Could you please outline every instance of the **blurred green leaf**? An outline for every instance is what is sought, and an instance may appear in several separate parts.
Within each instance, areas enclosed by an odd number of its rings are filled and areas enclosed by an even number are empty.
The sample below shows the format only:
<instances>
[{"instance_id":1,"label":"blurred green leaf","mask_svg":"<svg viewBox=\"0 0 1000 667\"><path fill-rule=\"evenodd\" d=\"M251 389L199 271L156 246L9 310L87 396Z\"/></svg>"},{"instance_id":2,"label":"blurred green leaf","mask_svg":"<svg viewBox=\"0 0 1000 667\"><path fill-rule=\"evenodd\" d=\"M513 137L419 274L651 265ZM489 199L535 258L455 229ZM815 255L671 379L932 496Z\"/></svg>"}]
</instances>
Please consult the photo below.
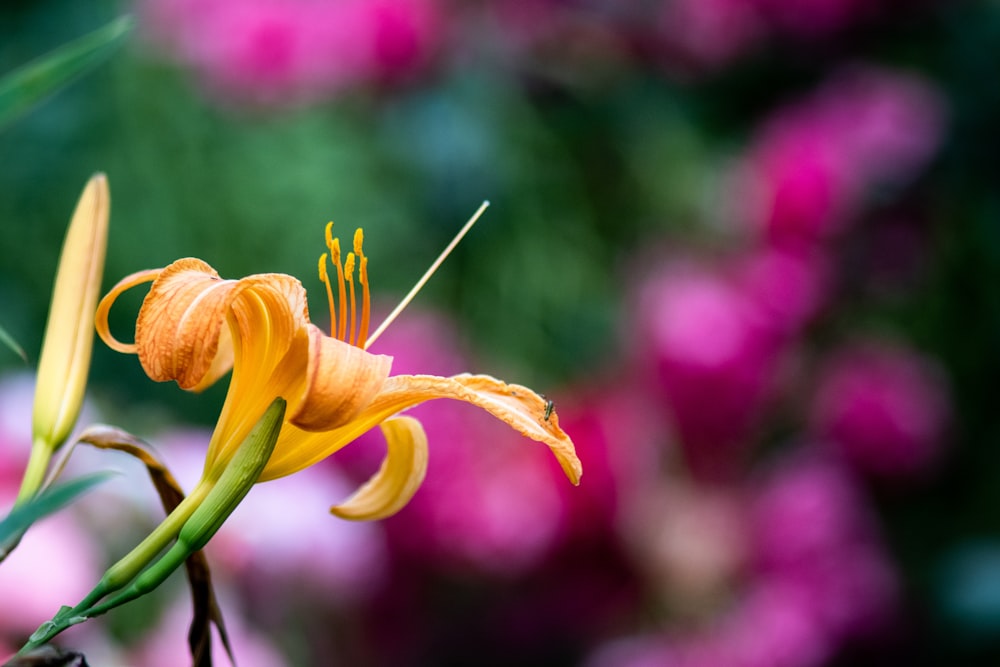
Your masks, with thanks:
<instances>
[{"instance_id":1,"label":"blurred green leaf","mask_svg":"<svg viewBox=\"0 0 1000 667\"><path fill-rule=\"evenodd\" d=\"M0 325L0 343L6 346L16 354L27 364L28 360L27 356L23 349L9 333Z\"/></svg>"},{"instance_id":2,"label":"blurred green leaf","mask_svg":"<svg viewBox=\"0 0 1000 667\"><path fill-rule=\"evenodd\" d=\"M48 489L33 499L14 508L7 517L0 522L0 562L13 549L30 526L38 520L61 509L97 485L105 481L116 473L108 471L87 475Z\"/></svg>"},{"instance_id":3,"label":"blurred green leaf","mask_svg":"<svg viewBox=\"0 0 1000 667\"><path fill-rule=\"evenodd\" d=\"M0 81L0 130L46 97L105 60L120 46L133 27L134 22L130 16L123 16L101 28L62 46L4 76Z\"/></svg>"}]
</instances>

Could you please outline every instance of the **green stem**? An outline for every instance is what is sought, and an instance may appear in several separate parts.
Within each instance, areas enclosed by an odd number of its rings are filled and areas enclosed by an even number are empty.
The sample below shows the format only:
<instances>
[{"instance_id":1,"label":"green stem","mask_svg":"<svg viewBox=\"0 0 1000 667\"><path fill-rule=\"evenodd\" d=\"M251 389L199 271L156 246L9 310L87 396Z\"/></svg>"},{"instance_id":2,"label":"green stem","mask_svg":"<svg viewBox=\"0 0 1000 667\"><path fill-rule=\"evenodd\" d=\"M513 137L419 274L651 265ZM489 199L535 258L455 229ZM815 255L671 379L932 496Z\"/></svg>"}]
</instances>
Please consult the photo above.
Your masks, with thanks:
<instances>
[{"instance_id":1,"label":"green stem","mask_svg":"<svg viewBox=\"0 0 1000 667\"><path fill-rule=\"evenodd\" d=\"M119 589L131 581L175 538L192 514L202 502L215 484L202 481L147 537L128 554L107 570L100 583L106 587L104 595Z\"/></svg>"},{"instance_id":2,"label":"green stem","mask_svg":"<svg viewBox=\"0 0 1000 667\"><path fill-rule=\"evenodd\" d=\"M89 618L103 614L116 607L138 598L150 592L160 585L176 570L180 567L194 551L185 541L178 541L155 563L145 570L126 588L117 594L102 602L87 609L83 615Z\"/></svg>"},{"instance_id":3,"label":"green stem","mask_svg":"<svg viewBox=\"0 0 1000 667\"><path fill-rule=\"evenodd\" d=\"M128 554L108 569L93 590L75 607L63 607L53 619L43 624L31 637L19 653L23 653L44 644L69 627L82 622L90 616L93 608L102 609L96 613L101 613L127 600L122 600L116 604L96 606L106 596L123 588L138 577L179 533L181 529L215 485L203 480L147 537ZM143 579L143 586L159 577L160 569L154 566L155 573ZM177 546L187 550L187 546L178 544L167 553L173 555ZM116 596L115 601L123 596Z\"/></svg>"}]
</instances>

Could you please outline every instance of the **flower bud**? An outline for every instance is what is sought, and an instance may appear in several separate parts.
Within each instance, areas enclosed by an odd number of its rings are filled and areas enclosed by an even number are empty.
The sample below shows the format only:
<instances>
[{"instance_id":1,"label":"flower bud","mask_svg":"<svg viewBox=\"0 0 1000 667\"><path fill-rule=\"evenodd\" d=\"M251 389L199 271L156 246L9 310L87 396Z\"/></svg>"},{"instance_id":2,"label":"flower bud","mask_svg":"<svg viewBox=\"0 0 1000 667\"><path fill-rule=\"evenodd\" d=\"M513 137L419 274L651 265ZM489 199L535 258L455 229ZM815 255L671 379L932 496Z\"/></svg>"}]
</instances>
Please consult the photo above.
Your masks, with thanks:
<instances>
[{"instance_id":1,"label":"flower bud","mask_svg":"<svg viewBox=\"0 0 1000 667\"><path fill-rule=\"evenodd\" d=\"M94 331L94 317L101 284L107 242L110 202L107 180L105 174L95 174L89 181L83 191L67 231L57 272L46 330L39 362L33 412L33 449L20 497L25 498L37 491L52 453L64 443L74 427L82 405L90 364Z\"/></svg>"}]
</instances>

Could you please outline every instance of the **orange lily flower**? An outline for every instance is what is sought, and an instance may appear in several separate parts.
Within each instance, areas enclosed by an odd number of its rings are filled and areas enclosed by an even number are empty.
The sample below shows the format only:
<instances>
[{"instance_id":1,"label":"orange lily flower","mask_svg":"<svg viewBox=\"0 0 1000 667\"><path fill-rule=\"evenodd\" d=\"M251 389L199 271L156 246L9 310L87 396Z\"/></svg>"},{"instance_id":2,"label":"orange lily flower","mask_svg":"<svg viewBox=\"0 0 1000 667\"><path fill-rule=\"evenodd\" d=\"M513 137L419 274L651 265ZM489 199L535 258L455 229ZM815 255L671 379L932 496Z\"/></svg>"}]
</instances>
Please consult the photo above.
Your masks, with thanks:
<instances>
[{"instance_id":1,"label":"orange lily flower","mask_svg":"<svg viewBox=\"0 0 1000 667\"><path fill-rule=\"evenodd\" d=\"M298 280L286 274L257 274L237 280L223 280L209 264L194 258L179 259L165 268L139 272L123 279L103 299L97 309L96 328L103 341L117 351L137 354L145 372L155 381L175 380L182 389L197 391L207 388L232 368L232 376L222 412L208 447L204 477L216 479L272 401L279 396L287 400L287 412L274 450L259 479L263 481L290 475L329 456L379 424L387 441L387 455L380 470L347 501L330 509L335 515L355 519L385 518L402 508L417 490L427 469L427 438L418 420L398 414L423 401L439 398L458 399L482 407L524 435L549 446L572 483L578 484L582 466L550 403L532 390L483 375L390 375L391 357L367 352L370 302L366 258L362 249L363 233L357 229L352 250L341 264L339 240L331 237L331 222L325 230L330 264L336 268L336 279L329 278L326 252L320 259L320 274L330 302L332 336L310 322L305 290ZM134 344L121 343L110 334L108 312L120 293L145 282L153 282L138 314ZM357 267L361 305L357 304L354 276Z\"/></svg>"}]
</instances>

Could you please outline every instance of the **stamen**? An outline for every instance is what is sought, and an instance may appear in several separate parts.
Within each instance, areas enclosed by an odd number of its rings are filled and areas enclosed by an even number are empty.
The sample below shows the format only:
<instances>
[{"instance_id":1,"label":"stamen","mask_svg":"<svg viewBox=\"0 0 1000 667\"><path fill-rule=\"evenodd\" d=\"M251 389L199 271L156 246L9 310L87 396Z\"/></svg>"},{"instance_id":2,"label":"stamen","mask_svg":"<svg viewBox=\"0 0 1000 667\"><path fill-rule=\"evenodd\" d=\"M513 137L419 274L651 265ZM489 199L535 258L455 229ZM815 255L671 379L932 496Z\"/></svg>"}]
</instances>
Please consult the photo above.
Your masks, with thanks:
<instances>
[{"instance_id":1,"label":"stamen","mask_svg":"<svg viewBox=\"0 0 1000 667\"><path fill-rule=\"evenodd\" d=\"M331 328L331 336L343 341L345 339L347 322L346 303L346 293L344 281L344 273L340 257L340 252L339 239L334 238L328 242L328 246L331 256L331 263L336 267L338 275L338 305L339 317L337 321L338 325L335 334Z\"/></svg>"},{"instance_id":2,"label":"stamen","mask_svg":"<svg viewBox=\"0 0 1000 667\"><path fill-rule=\"evenodd\" d=\"M319 260L319 277L325 287L328 300L331 322L330 327L331 331L335 331L337 324L337 319L333 294L326 266L326 262L328 257L327 253L323 253Z\"/></svg>"},{"instance_id":3,"label":"stamen","mask_svg":"<svg viewBox=\"0 0 1000 667\"><path fill-rule=\"evenodd\" d=\"M364 255L362 247L363 243L363 233L362 229L358 228L355 233L354 240L354 251L359 261L359 280L362 290L362 303L359 333L358 331L357 346L363 348L367 340L370 319L370 296L367 272L367 257Z\"/></svg>"},{"instance_id":4,"label":"stamen","mask_svg":"<svg viewBox=\"0 0 1000 667\"><path fill-rule=\"evenodd\" d=\"M484 201L473 215L461 229L405 297L377 328L363 346L367 350L412 300L450 253L478 220L489 205L489 201Z\"/></svg>"},{"instance_id":5,"label":"stamen","mask_svg":"<svg viewBox=\"0 0 1000 667\"><path fill-rule=\"evenodd\" d=\"M344 271L349 288L350 300L350 322L348 327L350 334L349 342L346 337L341 339L354 345L356 341L356 332L355 328L356 312L356 305L354 283L355 257L354 252L349 252L346 258L344 266Z\"/></svg>"}]
</instances>

